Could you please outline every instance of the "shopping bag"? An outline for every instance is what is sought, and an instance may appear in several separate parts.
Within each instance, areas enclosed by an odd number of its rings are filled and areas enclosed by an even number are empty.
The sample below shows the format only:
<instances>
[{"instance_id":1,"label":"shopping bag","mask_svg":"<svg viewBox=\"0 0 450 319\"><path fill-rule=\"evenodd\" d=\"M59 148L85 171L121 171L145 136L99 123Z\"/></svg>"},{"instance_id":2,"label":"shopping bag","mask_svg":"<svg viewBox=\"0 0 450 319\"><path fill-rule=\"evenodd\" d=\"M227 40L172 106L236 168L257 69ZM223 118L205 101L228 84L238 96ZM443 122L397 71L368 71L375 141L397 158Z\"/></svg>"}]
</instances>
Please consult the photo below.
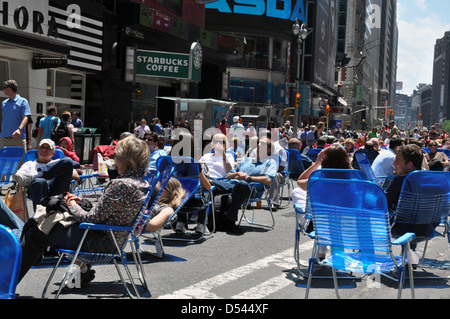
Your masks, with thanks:
<instances>
[{"instance_id":1,"label":"shopping bag","mask_svg":"<svg viewBox=\"0 0 450 319\"><path fill-rule=\"evenodd\" d=\"M9 188L4 198L4 201L11 211L23 221L25 222L25 205L24 188L20 186L19 185L15 195L11 195L11 188Z\"/></svg>"},{"instance_id":2,"label":"shopping bag","mask_svg":"<svg viewBox=\"0 0 450 319\"><path fill-rule=\"evenodd\" d=\"M98 167L100 176L108 176L108 168L105 161L104 160L101 154L97 154L98 160Z\"/></svg>"}]
</instances>

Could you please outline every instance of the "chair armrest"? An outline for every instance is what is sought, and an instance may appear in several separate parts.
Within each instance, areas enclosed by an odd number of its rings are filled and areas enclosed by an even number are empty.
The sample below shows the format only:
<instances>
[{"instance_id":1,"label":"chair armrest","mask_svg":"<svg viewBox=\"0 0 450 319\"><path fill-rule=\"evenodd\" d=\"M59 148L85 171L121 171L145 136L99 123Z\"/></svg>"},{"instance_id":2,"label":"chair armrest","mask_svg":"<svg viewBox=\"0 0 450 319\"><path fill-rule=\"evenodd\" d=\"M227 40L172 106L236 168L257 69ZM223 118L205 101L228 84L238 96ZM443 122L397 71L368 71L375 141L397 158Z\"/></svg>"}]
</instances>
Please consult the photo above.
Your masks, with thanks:
<instances>
[{"instance_id":1,"label":"chair armrest","mask_svg":"<svg viewBox=\"0 0 450 319\"><path fill-rule=\"evenodd\" d=\"M211 189L209 190L202 190L202 193L206 194L211 193L215 190L216 187L212 185L211 184Z\"/></svg>"},{"instance_id":2,"label":"chair armrest","mask_svg":"<svg viewBox=\"0 0 450 319\"><path fill-rule=\"evenodd\" d=\"M294 204L294 208L296 213L299 214L303 215L307 212L305 212L300 204Z\"/></svg>"},{"instance_id":3,"label":"chair armrest","mask_svg":"<svg viewBox=\"0 0 450 319\"><path fill-rule=\"evenodd\" d=\"M417 236L413 233L407 233L405 234L391 243L394 245L403 245L414 240L416 237Z\"/></svg>"},{"instance_id":4,"label":"chair armrest","mask_svg":"<svg viewBox=\"0 0 450 319\"><path fill-rule=\"evenodd\" d=\"M132 231L134 227L120 226L106 225L102 224L84 223L82 223L78 226L82 229L98 230L109 231Z\"/></svg>"}]
</instances>

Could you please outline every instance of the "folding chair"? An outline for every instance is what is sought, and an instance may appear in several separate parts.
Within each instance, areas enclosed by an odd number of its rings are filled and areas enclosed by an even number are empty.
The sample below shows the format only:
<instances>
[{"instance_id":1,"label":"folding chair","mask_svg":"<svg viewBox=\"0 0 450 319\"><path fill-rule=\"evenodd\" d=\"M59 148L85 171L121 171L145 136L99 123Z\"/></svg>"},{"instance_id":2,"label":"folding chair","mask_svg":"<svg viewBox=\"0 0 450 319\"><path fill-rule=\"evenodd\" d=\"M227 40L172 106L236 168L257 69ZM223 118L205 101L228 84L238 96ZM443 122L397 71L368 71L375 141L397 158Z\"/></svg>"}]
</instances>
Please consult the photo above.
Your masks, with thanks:
<instances>
[{"instance_id":1,"label":"folding chair","mask_svg":"<svg viewBox=\"0 0 450 319\"><path fill-rule=\"evenodd\" d=\"M297 268L301 276L305 277L307 276L301 268L300 259L300 252L299 248L300 244L300 238L302 234L311 238L314 239L314 232L308 233L308 227L312 219L309 194L310 194L310 185L315 181L326 178L352 180L366 180L366 177L362 171L351 169L320 169L311 173L310 177L308 179L307 188L306 207L304 208L298 204L294 204L294 209L296 213L296 230L295 235L294 258L297 263Z\"/></svg>"},{"instance_id":2,"label":"folding chair","mask_svg":"<svg viewBox=\"0 0 450 319\"><path fill-rule=\"evenodd\" d=\"M291 195L290 197L291 191L291 186L292 186L289 180L290 171L289 170L289 160L290 156L289 151L288 153L286 149L286 165L282 172L278 172L282 174L284 178L284 183L283 181L280 185L281 190L280 193L280 207L288 207L291 201ZM282 205L285 186L287 186L288 190L288 197L287 204L283 205ZM281 163L282 159L281 160L281 155L279 155L279 163Z\"/></svg>"},{"instance_id":3,"label":"folding chair","mask_svg":"<svg viewBox=\"0 0 450 319\"><path fill-rule=\"evenodd\" d=\"M275 224L275 220L273 215L272 208L271 200L269 194L270 186L265 185L261 183L252 182L250 185L251 189L249 197L247 201L243 203L241 216L238 223L239 226L244 219L249 225L260 226L270 228L274 228ZM260 201L266 201L268 206L269 214L270 212L271 223L267 224L260 223L255 222L256 217L254 204ZM250 219L246 217L245 213L248 206L252 206L252 215Z\"/></svg>"},{"instance_id":4,"label":"folding chair","mask_svg":"<svg viewBox=\"0 0 450 319\"><path fill-rule=\"evenodd\" d=\"M289 180L290 180L293 187L291 188L293 188L301 174L305 171L301 154L298 150L294 149L289 149L285 151L289 154L288 161L288 166L287 170L289 173Z\"/></svg>"},{"instance_id":5,"label":"folding chair","mask_svg":"<svg viewBox=\"0 0 450 319\"><path fill-rule=\"evenodd\" d=\"M339 287L337 281L337 271L357 273L383 275L398 282L398 296L400 300L405 278L405 269L407 253L411 242L416 236L411 232L392 242L391 236L387 200L383 190L373 182L356 180L330 179L326 178L314 181L310 186L310 198L312 217L315 229L315 241L312 256L309 262L308 279L305 298L308 298L315 264L318 257L318 246L331 246L331 257L325 259L320 265L332 268L333 280L337 298L339 298ZM412 265L408 263L410 278L411 297L415 299ZM402 256L395 256L392 249L393 245L398 245L402 247ZM389 275L392 271L396 271L397 278ZM331 193L325 190L333 189Z\"/></svg>"},{"instance_id":6,"label":"folding chair","mask_svg":"<svg viewBox=\"0 0 450 319\"><path fill-rule=\"evenodd\" d=\"M412 232L416 232L416 238L413 243L425 242L424 250L418 264L421 265L424 260L427 249L428 241L436 237L443 237L447 236L450 244L450 230L448 217L450 212L450 172L432 171L416 171L409 174L404 180L394 217L394 222L392 228L394 234L399 231ZM437 231L438 225L444 228L442 232Z\"/></svg>"},{"instance_id":7,"label":"folding chair","mask_svg":"<svg viewBox=\"0 0 450 319\"><path fill-rule=\"evenodd\" d=\"M200 172L199 163L194 158L179 156L163 156L158 158L156 164L157 170L162 171L167 165L174 167L173 177L178 179L183 178L190 178L200 180ZM193 196L197 201L202 202L202 206L192 206L187 203L183 206L183 209L178 211L178 214L185 214L190 215L195 214L205 209L204 231L200 236L196 236L196 238L187 238L171 237L166 239L173 240L177 240L195 242L203 239L207 230L208 218L214 218L213 195L214 188L212 185L211 190L204 191L200 188ZM212 233L216 230L213 229L208 232ZM189 223L189 215L187 220Z\"/></svg>"},{"instance_id":8,"label":"folding chair","mask_svg":"<svg viewBox=\"0 0 450 319\"><path fill-rule=\"evenodd\" d=\"M33 161L37 159L38 157L38 150L34 150L31 150L24 154L24 162ZM65 156L63 152L60 149L56 148L55 150L55 154L52 158L52 160L64 158Z\"/></svg>"},{"instance_id":9,"label":"folding chair","mask_svg":"<svg viewBox=\"0 0 450 319\"><path fill-rule=\"evenodd\" d=\"M18 239L11 229L7 228L6 226L0 225L0 245L1 249L0 256L0 299L14 299L22 260L22 250Z\"/></svg>"},{"instance_id":10,"label":"folding chair","mask_svg":"<svg viewBox=\"0 0 450 319\"><path fill-rule=\"evenodd\" d=\"M161 230L165 228L178 213L189 200L193 196L196 194L199 189L201 189L200 183L198 180L190 178L179 178L181 185L185 192L182 201L180 205L168 219L162 228L154 232L143 232L142 236L151 240L155 243L156 249L156 254L152 254L162 259L165 255L163 240L161 234ZM139 245L139 239L135 243L136 251L141 252ZM146 237L150 236L151 238Z\"/></svg>"},{"instance_id":11,"label":"folding chair","mask_svg":"<svg viewBox=\"0 0 450 319\"><path fill-rule=\"evenodd\" d=\"M361 171L366 175L368 180L376 183L381 186L383 186L384 182L388 176L384 176L378 177L375 176L373 170L372 170L370 162L367 157L363 152L357 152L354 154L359 166Z\"/></svg>"},{"instance_id":12,"label":"folding chair","mask_svg":"<svg viewBox=\"0 0 450 319\"><path fill-rule=\"evenodd\" d=\"M79 175L80 183L75 182L77 181L72 181L71 186L71 192L76 195L82 197L88 194L93 194L97 200L104 189L104 187L100 185L100 178L109 178L109 175L102 175L92 170L94 166L98 168L99 161L102 156L95 152L95 157L96 155L95 162L96 164L91 167L85 165L85 170L87 167L87 173ZM102 165L106 165L105 163Z\"/></svg>"},{"instance_id":13,"label":"folding chair","mask_svg":"<svg viewBox=\"0 0 450 319\"><path fill-rule=\"evenodd\" d=\"M130 239L124 241L123 245L119 246L114 233L115 231L128 232L130 238L135 231L138 232L142 223L141 219L147 209L148 204L150 200L155 183L146 189L145 199L133 226L115 226L102 224L82 223L78 226L85 230L82 238L76 250L63 249L56 247L53 248L61 255L58 260L44 288L42 298L45 298L46 292L51 281L61 261L64 257L71 259L71 263L66 269L59 288L54 299L57 299L69 279L76 260L91 264L105 264L113 261L116 269L123 285L130 298L140 298L140 295L135 284L128 267L128 263L125 251L126 246ZM99 230L109 232L114 242L116 249L116 253L92 252L87 252L81 251L82 246L89 230ZM118 266L117 259L119 258L127 274L129 280L133 288L135 295L132 294ZM141 272L143 268L141 263L136 263L137 268L140 280L145 289L148 290L148 286L145 280L145 276ZM134 251L132 251L134 260L139 260Z\"/></svg>"},{"instance_id":14,"label":"folding chair","mask_svg":"<svg viewBox=\"0 0 450 319\"><path fill-rule=\"evenodd\" d=\"M24 156L24 162L33 161L35 161L38 157L38 150L34 149L27 152ZM60 159L65 157L64 153L59 149L55 149L55 154L52 158L52 160ZM25 214L26 218L29 218L30 216L28 212L28 208L26 202L27 198L26 191L24 192L25 210Z\"/></svg>"},{"instance_id":15,"label":"folding chair","mask_svg":"<svg viewBox=\"0 0 450 319\"><path fill-rule=\"evenodd\" d=\"M1 187L10 183L15 183L14 176L17 171L25 153L23 147L5 147L0 150L0 187Z\"/></svg>"}]
</instances>

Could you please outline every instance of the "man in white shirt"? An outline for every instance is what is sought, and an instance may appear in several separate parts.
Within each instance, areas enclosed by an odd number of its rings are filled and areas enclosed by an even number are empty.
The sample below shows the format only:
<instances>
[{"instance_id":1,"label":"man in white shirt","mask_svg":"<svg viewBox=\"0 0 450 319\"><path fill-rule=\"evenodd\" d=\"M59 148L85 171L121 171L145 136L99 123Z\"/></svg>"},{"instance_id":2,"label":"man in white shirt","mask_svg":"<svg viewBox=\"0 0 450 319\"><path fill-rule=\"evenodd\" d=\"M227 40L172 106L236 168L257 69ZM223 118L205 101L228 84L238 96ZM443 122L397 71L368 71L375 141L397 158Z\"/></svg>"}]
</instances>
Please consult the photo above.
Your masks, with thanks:
<instances>
[{"instance_id":1,"label":"man in white shirt","mask_svg":"<svg viewBox=\"0 0 450 319\"><path fill-rule=\"evenodd\" d=\"M248 127L245 134L247 136L245 137L251 139L249 138L256 136L257 134L256 135L256 130L253 126L252 123L248 123Z\"/></svg>"},{"instance_id":2,"label":"man in white shirt","mask_svg":"<svg viewBox=\"0 0 450 319\"><path fill-rule=\"evenodd\" d=\"M382 179L392 175L394 171L394 167L393 163L395 159L396 155L396 151L398 147L402 145L402 139L399 137L395 137L390 140L389 149L386 151L380 153L376 158L371 166L375 176L377 179L380 178Z\"/></svg>"},{"instance_id":3,"label":"man in white shirt","mask_svg":"<svg viewBox=\"0 0 450 319\"><path fill-rule=\"evenodd\" d=\"M33 208L36 209L36 207L44 197L63 194L69 191L70 184L72 179L79 180L79 175L73 168L73 162L68 156L61 159L51 160L55 153L55 143L49 139L44 139L40 141L38 148L38 158L34 161L25 162L17 172L15 178L20 185L27 188L27 195L33 200Z\"/></svg>"}]
</instances>

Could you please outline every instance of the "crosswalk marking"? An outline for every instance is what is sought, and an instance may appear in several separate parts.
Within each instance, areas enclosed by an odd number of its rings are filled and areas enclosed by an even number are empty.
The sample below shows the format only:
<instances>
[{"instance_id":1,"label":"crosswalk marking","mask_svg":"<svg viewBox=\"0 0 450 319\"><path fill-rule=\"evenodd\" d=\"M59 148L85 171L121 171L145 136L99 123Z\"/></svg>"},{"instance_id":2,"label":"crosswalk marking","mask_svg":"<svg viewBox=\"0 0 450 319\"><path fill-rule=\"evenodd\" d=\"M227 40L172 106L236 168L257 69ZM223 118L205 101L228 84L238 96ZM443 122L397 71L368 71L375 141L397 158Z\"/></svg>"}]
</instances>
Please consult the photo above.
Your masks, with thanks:
<instances>
[{"instance_id":1,"label":"crosswalk marking","mask_svg":"<svg viewBox=\"0 0 450 319\"><path fill-rule=\"evenodd\" d=\"M207 279L198 283L174 292L171 294L161 296L157 299L221 299L222 297L210 292L215 288L235 280L239 279L259 270L273 265L287 269L291 269L296 266L293 255L293 249L291 248L282 252L259 260L254 262ZM286 279L286 273L281 275L274 277L246 291L240 293L230 298L253 299L263 298L268 295L293 284L292 280ZM299 246L301 252L305 252L312 249L313 242L309 241Z\"/></svg>"}]
</instances>

